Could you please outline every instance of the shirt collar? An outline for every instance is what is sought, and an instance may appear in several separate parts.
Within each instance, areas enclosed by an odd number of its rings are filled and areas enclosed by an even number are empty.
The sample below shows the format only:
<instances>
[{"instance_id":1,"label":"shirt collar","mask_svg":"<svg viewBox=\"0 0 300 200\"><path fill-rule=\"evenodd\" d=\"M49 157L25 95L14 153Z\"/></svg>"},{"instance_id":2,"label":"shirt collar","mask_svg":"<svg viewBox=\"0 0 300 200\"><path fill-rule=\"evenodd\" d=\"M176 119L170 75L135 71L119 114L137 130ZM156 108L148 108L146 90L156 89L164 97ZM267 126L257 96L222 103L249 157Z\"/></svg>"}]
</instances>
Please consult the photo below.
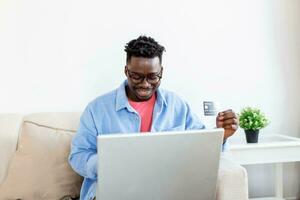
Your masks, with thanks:
<instances>
[{"instance_id":1,"label":"shirt collar","mask_svg":"<svg viewBox=\"0 0 300 200\"><path fill-rule=\"evenodd\" d=\"M125 88L128 83L126 79L117 89L116 100L116 111L118 111L122 109L127 108L128 110L132 110L132 108L129 104L128 99L127 97ZM167 105L167 103L166 101L163 93L164 93L159 87L156 91L157 93L157 97L156 101L161 105Z\"/></svg>"}]
</instances>

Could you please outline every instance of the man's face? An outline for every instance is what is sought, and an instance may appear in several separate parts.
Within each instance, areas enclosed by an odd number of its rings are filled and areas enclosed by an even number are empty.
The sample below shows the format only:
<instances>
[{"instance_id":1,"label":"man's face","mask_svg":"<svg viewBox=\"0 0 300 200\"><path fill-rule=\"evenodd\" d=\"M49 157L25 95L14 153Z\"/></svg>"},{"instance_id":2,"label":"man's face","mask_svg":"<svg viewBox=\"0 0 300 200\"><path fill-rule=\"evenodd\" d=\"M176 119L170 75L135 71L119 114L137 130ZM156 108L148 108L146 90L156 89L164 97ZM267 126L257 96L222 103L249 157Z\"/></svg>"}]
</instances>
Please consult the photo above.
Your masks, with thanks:
<instances>
[{"instance_id":1,"label":"man's face","mask_svg":"<svg viewBox=\"0 0 300 200\"><path fill-rule=\"evenodd\" d=\"M163 69L161 65L158 57L152 58L134 57L133 55L125 67L125 73L127 77L128 83L128 88L126 89L127 95L131 100L136 101L144 101L150 99L155 92L158 87L159 87Z\"/></svg>"}]
</instances>

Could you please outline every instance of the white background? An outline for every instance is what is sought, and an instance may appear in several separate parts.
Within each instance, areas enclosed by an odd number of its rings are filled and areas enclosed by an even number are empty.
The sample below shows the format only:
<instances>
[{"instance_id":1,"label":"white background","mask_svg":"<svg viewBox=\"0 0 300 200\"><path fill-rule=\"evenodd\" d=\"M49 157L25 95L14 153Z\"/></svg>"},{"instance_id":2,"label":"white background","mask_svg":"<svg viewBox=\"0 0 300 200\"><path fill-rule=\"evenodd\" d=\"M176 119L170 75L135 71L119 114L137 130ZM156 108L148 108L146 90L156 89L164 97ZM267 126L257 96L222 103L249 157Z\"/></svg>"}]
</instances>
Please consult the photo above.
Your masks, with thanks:
<instances>
[{"instance_id":1,"label":"white background","mask_svg":"<svg viewBox=\"0 0 300 200\"><path fill-rule=\"evenodd\" d=\"M269 126L261 131L261 134L276 133L300 137L300 0L260 0L194 1L190 0L180 1L167 0L163 1L154 0L150 1L136 0L121 1L35 0L0 0L0 112L29 113L33 112L82 111L88 102L96 97L117 87L125 78L123 71L126 58L123 45L142 34L150 35L167 48L163 58L164 74L162 87L174 91L188 101L194 110L205 121L202 115L202 100L218 100L224 109L231 108L238 112L245 106L254 106L259 108L267 115L271 122ZM272 195L272 171L270 166L249 168L250 196ZM290 164L285 167L284 195L290 197L300 196L300 167L296 164ZM237 134L243 134L241 129Z\"/></svg>"}]
</instances>

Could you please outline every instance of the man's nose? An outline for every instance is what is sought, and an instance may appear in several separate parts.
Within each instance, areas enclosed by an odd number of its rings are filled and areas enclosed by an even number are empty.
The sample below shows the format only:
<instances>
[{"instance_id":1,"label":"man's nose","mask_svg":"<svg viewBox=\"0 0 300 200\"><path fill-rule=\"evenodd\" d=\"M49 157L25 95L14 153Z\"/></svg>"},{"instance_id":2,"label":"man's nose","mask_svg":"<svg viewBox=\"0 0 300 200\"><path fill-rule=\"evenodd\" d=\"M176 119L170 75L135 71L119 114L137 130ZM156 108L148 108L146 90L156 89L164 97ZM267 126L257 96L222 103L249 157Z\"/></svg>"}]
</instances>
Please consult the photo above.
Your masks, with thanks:
<instances>
[{"instance_id":1,"label":"man's nose","mask_svg":"<svg viewBox=\"0 0 300 200\"><path fill-rule=\"evenodd\" d=\"M142 83L141 81L141 86L145 88L149 87L150 85L147 81L147 77L144 77Z\"/></svg>"}]
</instances>

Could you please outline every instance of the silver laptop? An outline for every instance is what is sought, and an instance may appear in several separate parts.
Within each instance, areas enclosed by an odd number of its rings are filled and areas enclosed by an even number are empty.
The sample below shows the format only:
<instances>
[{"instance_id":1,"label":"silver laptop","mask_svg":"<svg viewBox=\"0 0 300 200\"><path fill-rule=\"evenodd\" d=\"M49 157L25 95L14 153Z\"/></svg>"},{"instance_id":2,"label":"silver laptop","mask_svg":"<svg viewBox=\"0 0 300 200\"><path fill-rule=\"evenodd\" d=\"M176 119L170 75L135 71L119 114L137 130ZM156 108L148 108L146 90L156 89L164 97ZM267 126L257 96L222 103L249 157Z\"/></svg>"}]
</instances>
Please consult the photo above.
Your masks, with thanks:
<instances>
[{"instance_id":1,"label":"silver laptop","mask_svg":"<svg viewBox=\"0 0 300 200\"><path fill-rule=\"evenodd\" d=\"M181 131L182 132L161 132L141 134L142 133L130 134L122 134L104 135L98 136L98 173L97 200L200 200L215 200L217 178L223 138L223 129L215 129L213 130Z\"/></svg>"}]
</instances>

